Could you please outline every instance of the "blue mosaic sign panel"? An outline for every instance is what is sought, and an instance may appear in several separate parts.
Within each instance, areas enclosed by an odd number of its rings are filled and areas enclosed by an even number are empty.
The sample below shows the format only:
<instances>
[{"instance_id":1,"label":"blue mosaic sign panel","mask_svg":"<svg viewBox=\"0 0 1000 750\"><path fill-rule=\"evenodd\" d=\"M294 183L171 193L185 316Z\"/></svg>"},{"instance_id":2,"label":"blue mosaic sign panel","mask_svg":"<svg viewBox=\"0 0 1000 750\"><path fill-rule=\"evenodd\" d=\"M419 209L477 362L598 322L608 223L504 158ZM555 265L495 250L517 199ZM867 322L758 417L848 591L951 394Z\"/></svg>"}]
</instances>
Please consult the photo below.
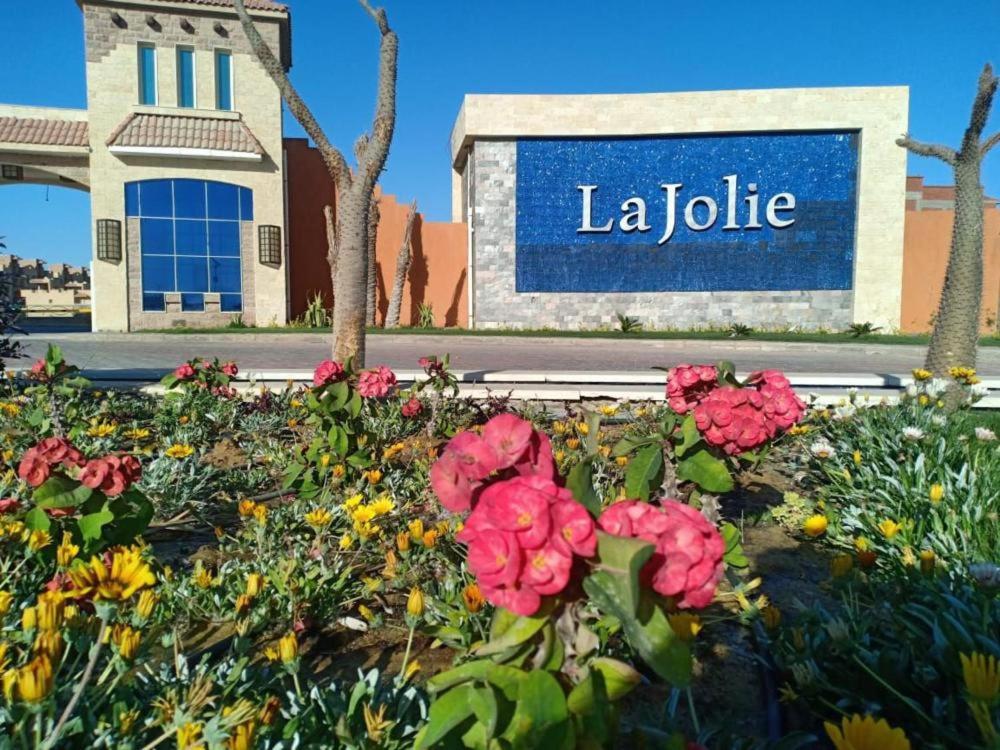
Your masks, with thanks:
<instances>
[{"instance_id":1,"label":"blue mosaic sign panel","mask_svg":"<svg viewBox=\"0 0 1000 750\"><path fill-rule=\"evenodd\" d=\"M516 288L518 292L609 292L847 290L852 288L855 233L859 134L844 132L680 136L603 139L530 139L517 142Z\"/></svg>"}]
</instances>

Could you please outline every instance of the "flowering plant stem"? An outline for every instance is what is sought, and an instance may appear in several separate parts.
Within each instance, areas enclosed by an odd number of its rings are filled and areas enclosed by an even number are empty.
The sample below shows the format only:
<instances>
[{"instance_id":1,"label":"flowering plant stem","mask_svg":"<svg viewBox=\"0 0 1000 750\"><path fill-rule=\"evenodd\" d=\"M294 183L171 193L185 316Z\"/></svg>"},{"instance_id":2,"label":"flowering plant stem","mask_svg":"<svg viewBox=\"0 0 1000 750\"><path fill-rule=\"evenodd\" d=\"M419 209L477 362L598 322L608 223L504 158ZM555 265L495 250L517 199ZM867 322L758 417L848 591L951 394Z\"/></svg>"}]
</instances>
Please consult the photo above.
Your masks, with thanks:
<instances>
[{"instance_id":1,"label":"flowering plant stem","mask_svg":"<svg viewBox=\"0 0 1000 750\"><path fill-rule=\"evenodd\" d=\"M108 627L108 616L101 616L101 624L96 641L92 647L88 662L71 698L53 729L40 746L44 750L53 747L58 740L64 727L72 715L93 674L99 656L103 646Z\"/></svg>"},{"instance_id":2,"label":"flowering plant stem","mask_svg":"<svg viewBox=\"0 0 1000 750\"><path fill-rule=\"evenodd\" d=\"M416 625L415 624L410 627L407 641L407 645L405 650L403 659L400 670L400 675L405 675L408 662L410 656L413 638Z\"/></svg>"}]
</instances>

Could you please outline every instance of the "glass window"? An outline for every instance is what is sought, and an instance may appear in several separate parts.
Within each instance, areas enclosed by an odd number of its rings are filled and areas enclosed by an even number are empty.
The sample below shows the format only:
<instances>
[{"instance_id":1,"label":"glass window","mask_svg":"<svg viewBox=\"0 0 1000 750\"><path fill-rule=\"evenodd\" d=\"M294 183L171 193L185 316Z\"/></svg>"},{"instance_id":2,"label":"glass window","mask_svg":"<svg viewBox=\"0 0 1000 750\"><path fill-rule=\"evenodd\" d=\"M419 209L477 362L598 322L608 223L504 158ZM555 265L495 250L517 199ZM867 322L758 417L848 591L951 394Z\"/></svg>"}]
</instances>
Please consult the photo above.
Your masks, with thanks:
<instances>
[{"instance_id":1,"label":"glass window","mask_svg":"<svg viewBox=\"0 0 1000 750\"><path fill-rule=\"evenodd\" d=\"M126 212L127 216L139 216L139 183L127 183L125 192Z\"/></svg>"},{"instance_id":2,"label":"glass window","mask_svg":"<svg viewBox=\"0 0 1000 750\"><path fill-rule=\"evenodd\" d=\"M202 219L206 218L206 185L204 181L183 179L173 181L174 185L175 216L179 218Z\"/></svg>"},{"instance_id":3,"label":"glass window","mask_svg":"<svg viewBox=\"0 0 1000 750\"><path fill-rule=\"evenodd\" d=\"M204 293L209 292L220 293L220 309L225 312L242 311L241 220L252 220L253 210L252 191L238 186L215 182L185 179L144 181L125 184L126 213L129 218L139 218L142 277L143 311L165 311L164 292L181 292L181 310L192 312L204 310Z\"/></svg>"},{"instance_id":4,"label":"glass window","mask_svg":"<svg viewBox=\"0 0 1000 750\"><path fill-rule=\"evenodd\" d=\"M138 49L139 59L139 98L140 104L153 106L157 105L156 48L150 44L140 44Z\"/></svg>"},{"instance_id":5,"label":"glass window","mask_svg":"<svg viewBox=\"0 0 1000 750\"><path fill-rule=\"evenodd\" d=\"M208 244L206 240L207 225L213 225L217 222L212 222L178 219L176 223L175 246L177 255L204 256L208 253Z\"/></svg>"},{"instance_id":6,"label":"glass window","mask_svg":"<svg viewBox=\"0 0 1000 750\"><path fill-rule=\"evenodd\" d=\"M215 53L216 71L216 107L220 110L233 110L233 79L232 56L230 52L220 50Z\"/></svg>"},{"instance_id":7,"label":"glass window","mask_svg":"<svg viewBox=\"0 0 1000 750\"><path fill-rule=\"evenodd\" d=\"M253 221L253 205L252 192L250 189L240 187L240 203L241 219L244 221Z\"/></svg>"},{"instance_id":8,"label":"glass window","mask_svg":"<svg viewBox=\"0 0 1000 750\"><path fill-rule=\"evenodd\" d=\"M141 229L141 246L142 254L161 255L174 255L174 222L167 219L144 219L140 221Z\"/></svg>"},{"instance_id":9,"label":"glass window","mask_svg":"<svg viewBox=\"0 0 1000 750\"><path fill-rule=\"evenodd\" d=\"M203 257L194 257L178 256L177 261L177 276L178 288L183 291L202 292L208 291L209 284L207 259Z\"/></svg>"},{"instance_id":10,"label":"glass window","mask_svg":"<svg viewBox=\"0 0 1000 750\"><path fill-rule=\"evenodd\" d=\"M183 293L181 296L181 307L182 311L204 311L204 294L199 294Z\"/></svg>"},{"instance_id":11,"label":"glass window","mask_svg":"<svg viewBox=\"0 0 1000 750\"><path fill-rule=\"evenodd\" d=\"M137 215L147 217L174 217L173 202L173 183L169 180L152 180L139 183L139 211Z\"/></svg>"},{"instance_id":12,"label":"glass window","mask_svg":"<svg viewBox=\"0 0 1000 750\"><path fill-rule=\"evenodd\" d=\"M184 108L192 108L196 106L195 101L195 58L194 49L179 47L177 53L178 106Z\"/></svg>"},{"instance_id":13,"label":"glass window","mask_svg":"<svg viewBox=\"0 0 1000 750\"><path fill-rule=\"evenodd\" d=\"M165 311L165 297L163 293L157 293L145 292L143 295L143 311Z\"/></svg>"},{"instance_id":14,"label":"glass window","mask_svg":"<svg viewBox=\"0 0 1000 750\"><path fill-rule=\"evenodd\" d=\"M142 257L142 275L143 291L167 292L176 290L174 260L173 256L160 256L151 255Z\"/></svg>"},{"instance_id":15,"label":"glass window","mask_svg":"<svg viewBox=\"0 0 1000 750\"><path fill-rule=\"evenodd\" d=\"M210 258L211 274L210 284L212 291L231 293L239 292L241 287L240 281L240 262L238 258L228 259L218 259Z\"/></svg>"},{"instance_id":16,"label":"glass window","mask_svg":"<svg viewBox=\"0 0 1000 750\"><path fill-rule=\"evenodd\" d=\"M239 222L219 221L209 222L209 245L211 254L215 256L238 257L240 253L240 226Z\"/></svg>"},{"instance_id":17,"label":"glass window","mask_svg":"<svg viewBox=\"0 0 1000 750\"><path fill-rule=\"evenodd\" d=\"M237 186L209 181L207 189L208 201L208 219L222 219L236 221L240 219L240 211L239 190Z\"/></svg>"}]
</instances>

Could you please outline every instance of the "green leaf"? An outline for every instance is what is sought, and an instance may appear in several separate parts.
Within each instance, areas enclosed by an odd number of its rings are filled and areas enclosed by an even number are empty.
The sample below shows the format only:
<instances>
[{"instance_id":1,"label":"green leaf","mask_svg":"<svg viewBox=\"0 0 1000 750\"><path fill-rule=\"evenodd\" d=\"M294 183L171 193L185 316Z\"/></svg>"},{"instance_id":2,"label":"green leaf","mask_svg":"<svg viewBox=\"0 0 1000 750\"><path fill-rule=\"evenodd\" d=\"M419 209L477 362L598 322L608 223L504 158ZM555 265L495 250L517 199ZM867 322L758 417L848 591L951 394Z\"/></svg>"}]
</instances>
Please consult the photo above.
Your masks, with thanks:
<instances>
[{"instance_id":1,"label":"green leaf","mask_svg":"<svg viewBox=\"0 0 1000 750\"><path fill-rule=\"evenodd\" d=\"M551 606L543 605L539 612L530 617L518 617L508 624L495 636L491 630L491 640L474 649L473 653L482 656L487 656L504 652L529 640L548 622ZM505 611L501 608L497 613Z\"/></svg>"},{"instance_id":2,"label":"green leaf","mask_svg":"<svg viewBox=\"0 0 1000 750\"><path fill-rule=\"evenodd\" d=\"M652 555L655 549L654 545L641 539L614 536L598 530L598 560L596 569L590 577L601 576L602 580L609 579L603 585L613 589L623 608L631 614L635 613L638 607L640 591L639 575L642 568Z\"/></svg>"},{"instance_id":3,"label":"green leaf","mask_svg":"<svg viewBox=\"0 0 1000 750\"><path fill-rule=\"evenodd\" d=\"M363 406L363 402L361 396L355 391L347 405L348 414L353 418L357 418L361 411Z\"/></svg>"},{"instance_id":4,"label":"green leaf","mask_svg":"<svg viewBox=\"0 0 1000 750\"><path fill-rule=\"evenodd\" d=\"M726 523L721 526L720 531L726 546L723 558L726 565L732 567L743 568L748 566L749 562L744 554L740 541L740 531L731 523Z\"/></svg>"},{"instance_id":5,"label":"green leaf","mask_svg":"<svg viewBox=\"0 0 1000 750\"><path fill-rule=\"evenodd\" d=\"M115 515L108 509L108 505L106 502L100 511L81 516L78 521L78 525L84 541L88 543L93 542L101 538L104 526L115 520Z\"/></svg>"},{"instance_id":6,"label":"green leaf","mask_svg":"<svg viewBox=\"0 0 1000 750\"><path fill-rule=\"evenodd\" d=\"M418 736L414 745L414 750L432 747L446 738L450 733L474 718L473 703L476 699L476 688L468 683L456 687L441 695L430 707L427 724Z\"/></svg>"},{"instance_id":7,"label":"green leaf","mask_svg":"<svg viewBox=\"0 0 1000 750\"><path fill-rule=\"evenodd\" d=\"M595 573L584 580L584 589L601 611L618 618L628 642L650 668L674 687L686 687L690 681L692 669L692 657L689 649L674 633L662 609L658 606L650 592L641 589L638 609L633 612L628 609L622 595L621 587L613 577L606 574Z\"/></svg>"},{"instance_id":8,"label":"green leaf","mask_svg":"<svg viewBox=\"0 0 1000 750\"><path fill-rule=\"evenodd\" d=\"M677 475L679 479L696 483L699 487L708 492L721 493L730 491L734 485L733 479L725 463L714 456L707 449L702 448L681 461L677 465Z\"/></svg>"},{"instance_id":9,"label":"green leaf","mask_svg":"<svg viewBox=\"0 0 1000 750\"><path fill-rule=\"evenodd\" d=\"M176 375L170 373L161 378L160 384L168 390L172 389L179 381Z\"/></svg>"},{"instance_id":10,"label":"green leaf","mask_svg":"<svg viewBox=\"0 0 1000 750\"><path fill-rule=\"evenodd\" d=\"M640 449L629 463L625 478L625 488L627 497L648 500L653 489L660 485L664 468L663 463L662 447L658 444L653 444Z\"/></svg>"},{"instance_id":11,"label":"green leaf","mask_svg":"<svg viewBox=\"0 0 1000 750\"><path fill-rule=\"evenodd\" d=\"M441 693L457 685L477 680L487 682L495 686L510 700L516 700L521 683L526 675L524 671L511 667L497 664L490 659L478 659L464 664L430 678L427 683L427 689L432 693Z\"/></svg>"},{"instance_id":12,"label":"green leaf","mask_svg":"<svg viewBox=\"0 0 1000 750\"><path fill-rule=\"evenodd\" d=\"M335 454L340 458L345 457L349 448L349 439L346 431L338 425L333 425L328 432L328 444Z\"/></svg>"},{"instance_id":13,"label":"green leaf","mask_svg":"<svg viewBox=\"0 0 1000 750\"><path fill-rule=\"evenodd\" d=\"M606 657L599 657L591 662L590 667L592 671L599 672L603 678L608 700L617 701L632 691L642 680L641 674L630 665L618 660Z\"/></svg>"},{"instance_id":14,"label":"green leaf","mask_svg":"<svg viewBox=\"0 0 1000 750\"><path fill-rule=\"evenodd\" d=\"M566 486L572 493L575 500L585 507L595 519L600 515L602 506L600 498L593 486L592 476L594 459L590 457L581 461L571 469L567 478Z\"/></svg>"},{"instance_id":15,"label":"green leaf","mask_svg":"<svg viewBox=\"0 0 1000 750\"><path fill-rule=\"evenodd\" d=\"M57 475L51 477L34 491L32 498L37 506L44 509L55 509L80 506L93 494L93 490L72 479Z\"/></svg>"},{"instance_id":16,"label":"green leaf","mask_svg":"<svg viewBox=\"0 0 1000 750\"><path fill-rule=\"evenodd\" d=\"M697 444L701 439L701 435L697 428L693 414L689 414L684 420L681 425L681 442L675 446L675 453L678 458L683 457L686 452Z\"/></svg>"},{"instance_id":17,"label":"green leaf","mask_svg":"<svg viewBox=\"0 0 1000 750\"><path fill-rule=\"evenodd\" d=\"M51 526L51 521L48 515L39 507L36 507L26 513L24 519L25 525L33 531L38 530L47 531Z\"/></svg>"},{"instance_id":18,"label":"green leaf","mask_svg":"<svg viewBox=\"0 0 1000 750\"><path fill-rule=\"evenodd\" d=\"M615 445L612 452L612 456L619 457L632 453L637 448L659 442L661 438L657 436L640 437L622 437Z\"/></svg>"},{"instance_id":19,"label":"green leaf","mask_svg":"<svg viewBox=\"0 0 1000 750\"><path fill-rule=\"evenodd\" d=\"M553 675L541 670L534 670L528 674L522 683L514 714L502 737L510 741L512 750L524 749L551 748L555 750L564 746L571 730L569 723L569 714L563 689Z\"/></svg>"},{"instance_id":20,"label":"green leaf","mask_svg":"<svg viewBox=\"0 0 1000 750\"><path fill-rule=\"evenodd\" d=\"M723 386L728 385L739 386L740 384L735 375L735 366L731 361L723 360L717 363L716 367L718 374L718 383Z\"/></svg>"}]
</instances>

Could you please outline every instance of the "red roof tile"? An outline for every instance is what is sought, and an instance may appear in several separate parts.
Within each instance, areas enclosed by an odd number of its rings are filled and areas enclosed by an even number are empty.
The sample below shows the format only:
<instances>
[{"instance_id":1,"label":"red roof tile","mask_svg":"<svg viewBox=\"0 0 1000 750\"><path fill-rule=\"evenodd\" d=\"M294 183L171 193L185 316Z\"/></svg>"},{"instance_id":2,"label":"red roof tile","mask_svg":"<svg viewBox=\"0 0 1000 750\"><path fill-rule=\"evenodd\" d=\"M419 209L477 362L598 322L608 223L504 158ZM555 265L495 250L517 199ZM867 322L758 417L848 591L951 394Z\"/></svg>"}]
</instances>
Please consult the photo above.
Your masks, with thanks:
<instances>
[{"instance_id":1,"label":"red roof tile","mask_svg":"<svg viewBox=\"0 0 1000 750\"><path fill-rule=\"evenodd\" d=\"M34 145L73 146L89 146L89 141L87 120L63 120L36 118L0 117L0 142Z\"/></svg>"},{"instance_id":2,"label":"red roof tile","mask_svg":"<svg viewBox=\"0 0 1000 750\"><path fill-rule=\"evenodd\" d=\"M241 120L188 116L132 113L119 125L107 140L107 146L209 149L263 155L263 147Z\"/></svg>"}]
</instances>

